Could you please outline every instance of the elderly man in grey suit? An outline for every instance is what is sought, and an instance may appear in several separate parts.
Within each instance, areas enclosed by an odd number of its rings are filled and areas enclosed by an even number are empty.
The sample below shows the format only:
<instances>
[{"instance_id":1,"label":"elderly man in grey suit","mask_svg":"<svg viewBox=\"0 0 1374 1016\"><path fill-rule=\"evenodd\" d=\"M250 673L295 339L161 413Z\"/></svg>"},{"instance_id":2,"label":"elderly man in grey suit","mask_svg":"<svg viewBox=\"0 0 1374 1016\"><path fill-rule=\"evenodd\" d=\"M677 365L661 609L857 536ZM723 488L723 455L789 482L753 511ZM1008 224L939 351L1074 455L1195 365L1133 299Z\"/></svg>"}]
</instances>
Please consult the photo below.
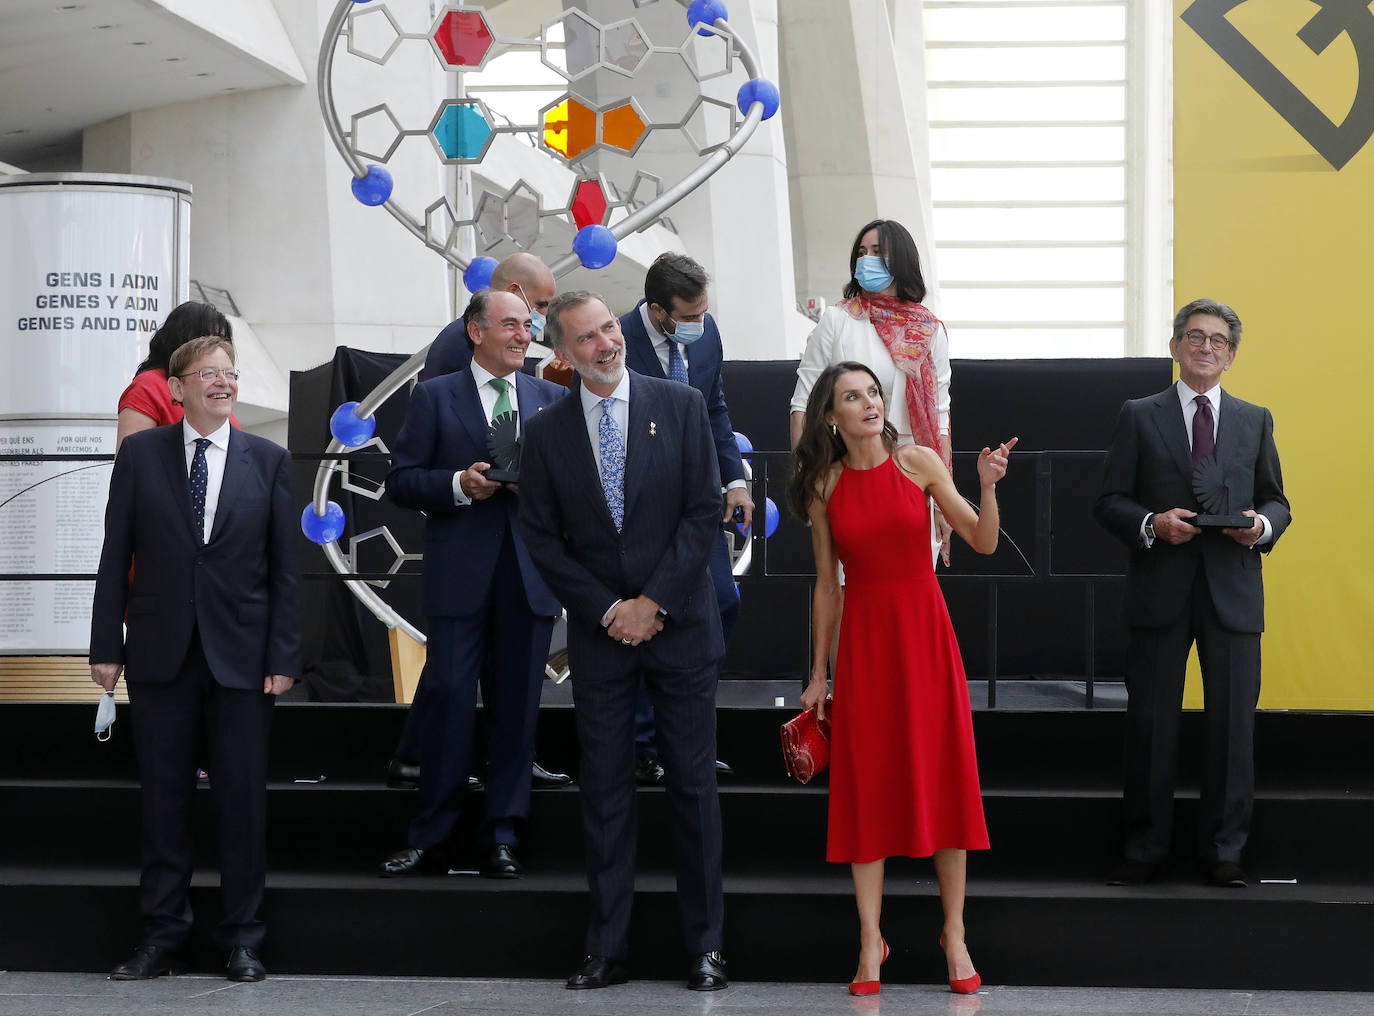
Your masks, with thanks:
<instances>
[{"instance_id":1,"label":"elderly man in grey suit","mask_svg":"<svg viewBox=\"0 0 1374 1016\"><path fill-rule=\"evenodd\" d=\"M1291 522L1269 410L1224 393L1219 381L1235 360L1243 326L1232 308L1205 298L1188 304L1176 315L1170 349L1179 366L1180 380L1161 393L1124 404L1106 460L1105 481L1094 511L1097 521L1131 548L1125 600L1130 639L1126 678L1128 692L1125 805L1125 860L1109 880L1114 885L1135 885L1152 879L1170 846L1179 719L1189 648L1196 642L1204 685L1207 745L1199 821L1200 857L1210 883L1243 889L1247 879L1239 864L1253 809L1253 719L1260 687L1260 637L1264 627L1262 562ZM1249 527L1202 528L1194 475L1212 474L1211 484L1229 495L1229 512L1249 517Z\"/></svg>"},{"instance_id":2,"label":"elderly man in grey suit","mask_svg":"<svg viewBox=\"0 0 1374 1016\"><path fill-rule=\"evenodd\" d=\"M520 521L531 557L569 615L568 639L581 762L581 799L591 907L584 962L568 980L568 988L600 988L627 980L628 931L633 897L636 828L633 727L636 687L642 675L653 701L667 776L682 934L690 960L687 985L697 991L725 988L720 813L715 770L715 692L724 639L707 564L723 508L715 448L704 398L692 387L627 371L621 325L601 298L583 290L560 294L550 305L546 335L581 375L579 392L545 409L527 428L521 467Z\"/></svg>"}]
</instances>

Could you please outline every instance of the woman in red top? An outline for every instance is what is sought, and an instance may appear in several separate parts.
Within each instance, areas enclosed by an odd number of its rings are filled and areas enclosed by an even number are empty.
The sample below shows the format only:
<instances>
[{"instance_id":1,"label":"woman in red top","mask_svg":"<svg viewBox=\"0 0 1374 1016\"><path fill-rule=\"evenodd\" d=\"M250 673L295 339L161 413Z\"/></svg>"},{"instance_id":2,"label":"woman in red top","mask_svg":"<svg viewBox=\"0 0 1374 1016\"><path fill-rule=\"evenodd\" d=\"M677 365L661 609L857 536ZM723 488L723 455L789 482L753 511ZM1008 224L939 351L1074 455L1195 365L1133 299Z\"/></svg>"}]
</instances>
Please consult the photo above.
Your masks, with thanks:
<instances>
[{"instance_id":1,"label":"woman in red top","mask_svg":"<svg viewBox=\"0 0 1374 1016\"><path fill-rule=\"evenodd\" d=\"M184 343L203 336L220 336L232 341L232 328L225 316L211 305L189 300L174 308L150 340L149 356L139 365L132 381L119 398L118 407L117 448L128 435L137 431L180 422L185 414L181 405L172 399L167 378L167 371L171 355ZM231 415L231 423L238 428L239 422Z\"/></svg>"}]
</instances>

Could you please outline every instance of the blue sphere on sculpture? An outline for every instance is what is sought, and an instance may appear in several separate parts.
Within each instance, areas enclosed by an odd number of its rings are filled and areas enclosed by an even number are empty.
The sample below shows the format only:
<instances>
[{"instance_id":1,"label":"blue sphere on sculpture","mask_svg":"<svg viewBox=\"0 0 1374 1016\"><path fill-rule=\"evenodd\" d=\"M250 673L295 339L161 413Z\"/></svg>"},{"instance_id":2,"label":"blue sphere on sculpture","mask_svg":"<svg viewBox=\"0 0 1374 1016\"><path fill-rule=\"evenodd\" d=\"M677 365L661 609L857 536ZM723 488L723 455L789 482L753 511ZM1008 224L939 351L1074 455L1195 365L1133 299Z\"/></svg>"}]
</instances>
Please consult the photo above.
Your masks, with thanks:
<instances>
[{"instance_id":1,"label":"blue sphere on sculpture","mask_svg":"<svg viewBox=\"0 0 1374 1016\"><path fill-rule=\"evenodd\" d=\"M306 505L302 513L301 520L302 529L307 538L320 545L336 542L343 533L345 526L345 516L342 508L332 500L327 502L325 515L317 514L313 502Z\"/></svg>"},{"instance_id":2,"label":"blue sphere on sculpture","mask_svg":"<svg viewBox=\"0 0 1374 1016\"><path fill-rule=\"evenodd\" d=\"M780 512L778 507L774 501L770 498L765 498L765 538L770 537L775 533L780 521Z\"/></svg>"},{"instance_id":3,"label":"blue sphere on sculpture","mask_svg":"<svg viewBox=\"0 0 1374 1016\"><path fill-rule=\"evenodd\" d=\"M583 266L589 269L598 269L608 266L614 259L617 252L617 241L611 230L601 225L591 224L579 230L573 241L573 250Z\"/></svg>"},{"instance_id":4,"label":"blue sphere on sculpture","mask_svg":"<svg viewBox=\"0 0 1374 1016\"><path fill-rule=\"evenodd\" d=\"M735 442L742 456L746 456L754 452L754 447L750 439L745 435L737 431L733 433Z\"/></svg>"},{"instance_id":5,"label":"blue sphere on sculpture","mask_svg":"<svg viewBox=\"0 0 1374 1016\"><path fill-rule=\"evenodd\" d=\"M394 184L392 176L385 168L375 164L369 166L365 176L353 178L351 185L353 196L364 205L375 206L385 203L391 195Z\"/></svg>"},{"instance_id":6,"label":"blue sphere on sculpture","mask_svg":"<svg viewBox=\"0 0 1374 1016\"><path fill-rule=\"evenodd\" d=\"M737 103L741 112L747 116L753 103L757 101L763 104L762 120L767 120L777 113L780 103L780 94L776 85L764 78L756 78L745 82L740 88L737 94Z\"/></svg>"},{"instance_id":7,"label":"blue sphere on sculpture","mask_svg":"<svg viewBox=\"0 0 1374 1016\"><path fill-rule=\"evenodd\" d=\"M330 431L335 440L347 447L360 447L373 437L376 427L376 421L374 416L361 417L357 414L358 402L351 401L341 404L330 417Z\"/></svg>"},{"instance_id":8,"label":"blue sphere on sculpture","mask_svg":"<svg viewBox=\"0 0 1374 1016\"><path fill-rule=\"evenodd\" d=\"M713 25L716 20L728 20L728 11L723 0L693 0L688 9L687 19L690 27L703 22L707 25ZM699 35L709 37L715 33L705 29L697 29Z\"/></svg>"},{"instance_id":9,"label":"blue sphere on sculpture","mask_svg":"<svg viewBox=\"0 0 1374 1016\"><path fill-rule=\"evenodd\" d=\"M463 284L471 294L490 288L492 275L499 263L494 257L486 256L479 256L470 263L463 273Z\"/></svg>"}]
</instances>

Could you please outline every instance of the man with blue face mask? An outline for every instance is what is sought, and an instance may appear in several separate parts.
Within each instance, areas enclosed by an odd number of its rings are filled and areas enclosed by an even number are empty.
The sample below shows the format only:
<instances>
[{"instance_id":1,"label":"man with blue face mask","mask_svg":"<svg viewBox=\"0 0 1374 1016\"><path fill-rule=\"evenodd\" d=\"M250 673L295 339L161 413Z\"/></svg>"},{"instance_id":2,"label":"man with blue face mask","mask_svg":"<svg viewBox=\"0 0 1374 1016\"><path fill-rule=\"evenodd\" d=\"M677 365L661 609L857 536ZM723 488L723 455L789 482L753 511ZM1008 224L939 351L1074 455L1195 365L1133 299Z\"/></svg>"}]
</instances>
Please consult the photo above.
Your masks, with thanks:
<instances>
[{"instance_id":1,"label":"man with blue face mask","mask_svg":"<svg viewBox=\"0 0 1374 1016\"><path fill-rule=\"evenodd\" d=\"M490 286L492 292L504 291L514 293L524 301L531 314L531 337L538 343L544 324L546 311L555 294L555 280L548 266L536 255L526 252L518 252L503 259L493 271ZM468 369L472 357L467 341L467 328L461 317L445 328L435 337L418 380L423 381L446 374Z\"/></svg>"},{"instance_id":2,"label":"man with blue face mask","mask_svg":"<svg viewBox=\"0 0 1374 1016\"><path fill-rule=\"evenodd\" d=\"M702 266L686 255L671 252L660 255L646 272L643 300L619 319L629 368L644 375L678 381L698 389L706 400L724 493L722 521L727 523L738 508L744 525L750 525L754 509L724 395L722 380L723 347L719 331L709 311L708 275ZM713 545L710 570L726 644L739 610L739 599L732 573L729 535L721 532ZM661 784L665 774L654 744L653 709L646 691L641 685L636 710L636 777L642 785ZM717 762L718 769L729 771L723 763Z\"/></svg>"}]
</instances>

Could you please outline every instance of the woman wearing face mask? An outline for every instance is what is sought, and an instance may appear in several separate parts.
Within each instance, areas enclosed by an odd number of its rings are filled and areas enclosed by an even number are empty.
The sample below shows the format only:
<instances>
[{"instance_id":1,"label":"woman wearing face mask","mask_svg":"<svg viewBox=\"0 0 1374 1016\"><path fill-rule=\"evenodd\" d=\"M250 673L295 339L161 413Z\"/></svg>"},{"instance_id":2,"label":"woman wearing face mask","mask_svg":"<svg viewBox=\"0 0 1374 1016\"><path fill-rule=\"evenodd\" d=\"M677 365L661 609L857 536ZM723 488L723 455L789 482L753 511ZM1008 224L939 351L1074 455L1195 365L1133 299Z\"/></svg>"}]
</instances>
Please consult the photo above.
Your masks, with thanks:
<instances>
[{"instance_id":1,"label":"woman wearing face mask","mask_svg":"<svg viewBox=\"0 0 1374 1016\"><path fill-rule=\"evenodd\" d=\"M947 470L952 470L949 385L951 374L947 334L942 323L921 303L926 294L917 248L909 232L895 220L877 219L861 227L849 254L850 279L839 304L826 310L809 337L798 367L798 378L791 404L791 445L795 450L802 431L808 397L823 369L841 361L857 361L871 368L890 396L886 413L900 445L919 444L937 451ZM933 515L932 544L940 549L948 565L950 527L938 509Z\"/></svg>"}]
</instances>

